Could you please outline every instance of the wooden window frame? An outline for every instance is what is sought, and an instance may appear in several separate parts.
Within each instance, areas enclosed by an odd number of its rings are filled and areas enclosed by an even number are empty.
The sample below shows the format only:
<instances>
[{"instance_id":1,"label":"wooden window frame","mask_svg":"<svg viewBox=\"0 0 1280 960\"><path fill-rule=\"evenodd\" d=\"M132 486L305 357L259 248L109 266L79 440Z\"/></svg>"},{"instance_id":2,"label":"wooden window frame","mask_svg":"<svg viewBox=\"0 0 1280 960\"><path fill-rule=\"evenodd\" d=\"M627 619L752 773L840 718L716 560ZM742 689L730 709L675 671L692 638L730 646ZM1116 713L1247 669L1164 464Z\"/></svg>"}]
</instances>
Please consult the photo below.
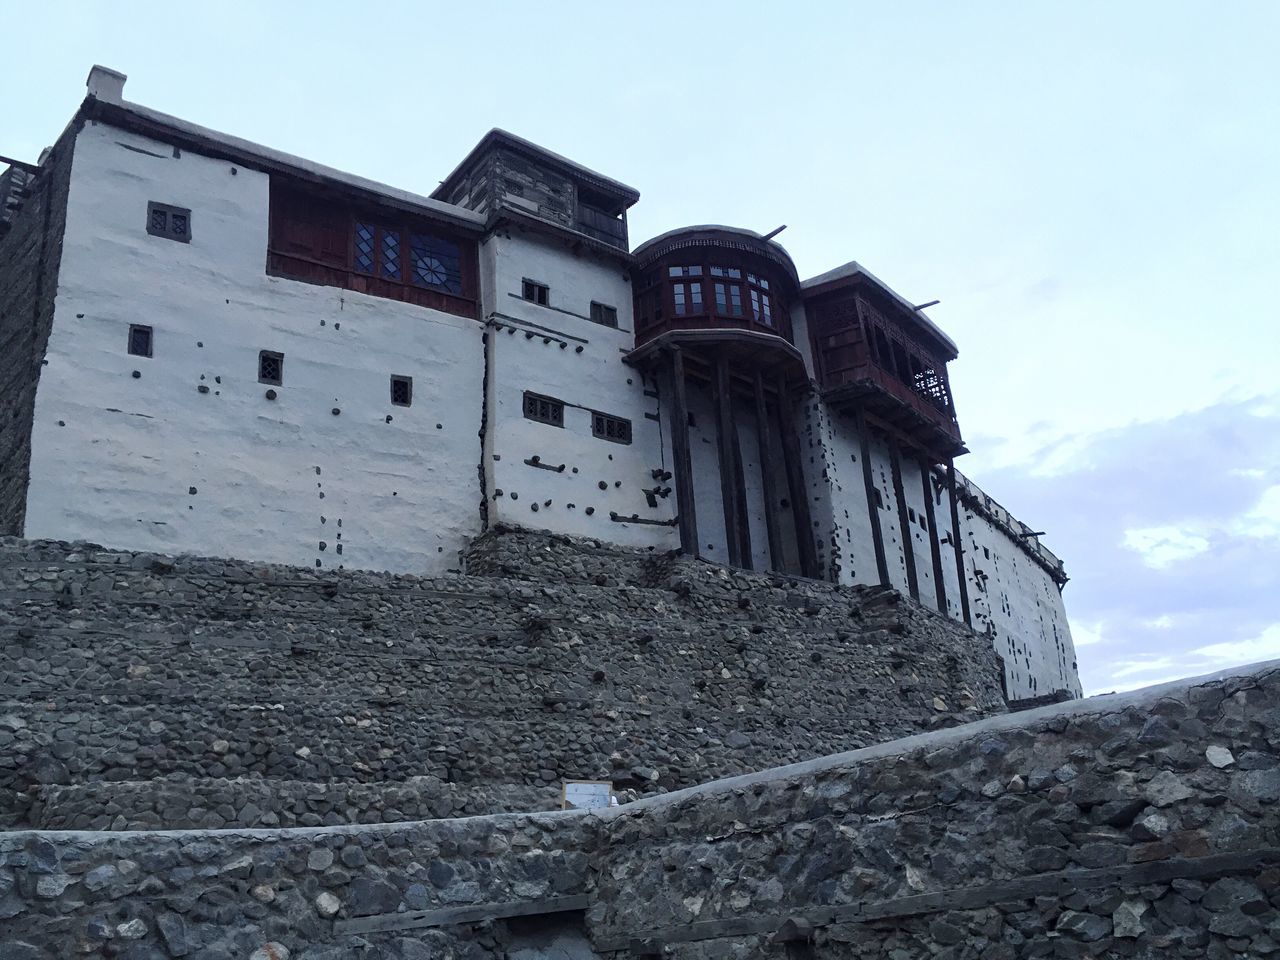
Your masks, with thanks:
<instances>
[{"instance_id":1,"label":"wooden window frame","mask_svg":"<svg viewBox=\"0 0 1280 960\"><path fill-rule=\"evenodd\" d=\"M526 277L522 279L522 289L521 293L522 299L540 306L550 306L549 299L549 285Z\"/></svg>"},{"instance_id":2,"label":"wooden window frame","mask_svg":"<svg viewBox=\"0 0 1280 960\"><path fill-rule=\"evenodd\" d=\"M560 428L564 428L564 402L555 398L525 390L523 395L522 410L524 418L539 423Z\"/></svg>"},{"instance_id":3,"label":"wooden window frame","mask_svg":"<svg viewBox=\"0 0 1280 960\"><path fill-rule=\"evenodd\" d=\"M348 289L373 296L405 302L461 316L479 318L478 283L478 246L475 240L444 225L389 207L382 208L273 176L271 185L267 274L297 281ZM430 237L458 247L456 282L443 286L417 282L413 262L414 238ZM359 224L373 225L375 231L372 270L356 269L356 231ZM383 238L393 232L399 239L399 277L387 277L380 268Z\"/></svg>"},{"instance_id":4,"label":"wooden window frame","mask_svg":"<svg viewBox=\"0 0 1280 960\"><path fill-rule=\"evenodd\" d=\"M283 372L284 354L280 352L263 350L258 354L258 382L278 386L283 384ZM264 374L264 361L271 361L276 363L276 376L273 378Z\"/></svg>"},{"instance_id":5,"label":"wooden window frame","mask_svg":"<svg viewBox=\"0 0 1280 960\"><path fill-rule=\"evenodd\" d=\"M390 401L392 405L408 407L412 405L413 384L413 378L409 376L399 375L390 375ZM403 386L405 391L405 400L396 400L396 390L397 386Z\"/></svg>"},{"instance_id":6,"label":"wooden window frame","mask_svg":"<svg viewBox=\"0 0 1280 960\"><path fill-rule=\"evenodd\" d=\"M628 419L592 410L592 433L594 437L619 444L630 445L633 439L632 422Z\"/></svg>"},{"instance_id":7,"label":"wooden window frame","mask_svg":"<svg viewBox=\"0 0 1280 960\"><path fill-rule=\"evenodd\" d=\"M614 328L618 328L618 322L617 307L596 301L592 301L590 305L590 319L594 322L603 326Z\"/></svg>"},{"instance_id":8,"label":"wooden window frame","mask_svg":"<svg viewBox=\"0 0 1280 960\"><path fill-rule=\"evenodd\" d=\"M129 325L127 344L128 355L152 358L154 351L154 330L150 325L136 324ZM144 352L135 349L135 335L145 334L146 348Z\"/></svg>"}]
</instances>

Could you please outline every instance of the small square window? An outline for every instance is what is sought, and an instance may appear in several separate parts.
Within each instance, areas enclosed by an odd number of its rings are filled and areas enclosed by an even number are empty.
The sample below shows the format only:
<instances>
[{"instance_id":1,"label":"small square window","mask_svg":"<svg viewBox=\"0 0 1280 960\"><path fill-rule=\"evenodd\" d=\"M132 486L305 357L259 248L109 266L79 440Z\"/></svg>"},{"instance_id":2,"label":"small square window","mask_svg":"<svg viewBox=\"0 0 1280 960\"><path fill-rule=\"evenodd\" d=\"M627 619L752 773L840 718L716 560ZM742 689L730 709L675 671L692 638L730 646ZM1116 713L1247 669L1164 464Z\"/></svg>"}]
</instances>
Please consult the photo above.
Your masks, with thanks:
<instances>
[{"instance_id":1,"label":"small square window","mask_svg":"<svg viewBox=\"0 0 1280 960\"><path fill-rule=\"evenodd\" d=\"M594 412L592 418L592 432L595 437L618 443L627 444L632 443L632 426L629 420L597 412Z\"/></svg>"},{"instance_id":2,"label":"small square window","mask_svg":"<svg viewBox=\"0 0 1280 960\"><path fill-rule=\"evenodd\" d=\"M412 377L392 375L390 379L391 404L402 406L410 406L412 402Z\"/></svg>"},{"instance_id":3,"label":"small square window","mask_svg":"<svg viewBox=\"0 0 1280 960\"><path fill-rule=\"evenodd\" d=\"M564 427L564 405L562 401L531 393L525 392L523 402L523 413L526 418L539 422L559 427Z\"/></svg>"},{"instance_id":4,"label":"small square window","mask_svg":"<svg viewBox=\"0 0 1280 960\"><path fill-rule=\"evenodd\" d=\"M616 307L597 302L592 302L590 318L593 322L614 328L618 327L617 311Z\"/></svg>"},{"instance_id":5,"label":"small square window","mask_svg":"<svg viewBox=\"0 0 1280 960\"><path fill-rule=\"evenodd\" d=\"M284 358L282 353L267 351L261 351L259 355L259 382L278 385L282 384Z\"/></svg>"},{"instance_id":6,"label":"small square window","mask_svg":"<svg viewBox=\"0 0 1280 960\"><path fill-rule=\"evenodd\" d=\"M147 234L181 242L191 242L191 210L155 202L148 202Z\"/></svg>"},{"instance_id":7,"label":"small square window","mask_svg":"<svg viewBox=\"0 0 1280 960\"><path fill-rule=\"evenodd\" d=\"M137 356L153 357L153 331L150 325L130 325L128 337L128 354Z\"/></svg>"},{"instance_id":8,"label":"small square window","mask_svg":"<svg viewBox=\"0 0 1280 960\"><path fill-rule=\"evenodd\" d=\"M522 282L522 296L525 300L545 306L549 304L549 288L544 284L525 278Z\"/></svg>"}]
</instances>

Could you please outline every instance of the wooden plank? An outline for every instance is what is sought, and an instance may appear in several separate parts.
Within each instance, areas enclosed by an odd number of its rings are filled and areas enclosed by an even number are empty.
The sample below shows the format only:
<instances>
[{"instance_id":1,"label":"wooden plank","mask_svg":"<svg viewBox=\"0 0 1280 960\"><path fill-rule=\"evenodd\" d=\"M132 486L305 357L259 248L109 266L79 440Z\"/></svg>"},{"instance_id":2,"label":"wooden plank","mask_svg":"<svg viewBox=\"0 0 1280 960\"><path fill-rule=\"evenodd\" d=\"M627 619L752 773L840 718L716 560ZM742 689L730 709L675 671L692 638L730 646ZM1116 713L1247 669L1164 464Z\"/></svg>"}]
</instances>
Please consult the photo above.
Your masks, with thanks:
<instances>
[{"instance_id":1,"label":"wooden plank","mask_svg":"<svg viewBox=\"0 0 1280 960\"><path fill-rule=\"evenodd\" d=\"M918 462L922 481L922 492L925 500L926 520L928 530L937 609L943 614L947 615L947 602L941 553L936 521L933 486L931 482L932 466L926 458L920 458Z\"/></svg>"},{"instance_id":2,"label":"wooden plank","mask_svg":"<svg viewBox=\"0 0 1280 960\"><path fill-rule=\"evenodd\" d=\"M799 443L796 435L795 416L785 375L779 375L777 382L778 413L785 471L789 490L802 574L815 579L822 577L819 568L808 494L804 476Z\"/></svg>"},{"instance_id":3,"label":"wooden plank","mask_svg":"<svg viewBox=\"0 0 1280 960\"><path fill-rule=\"evenodd\" d=\"M761 371L757 370L753 382L760 465L762 477L762 487L765 506L764 510L771 569L783 573L783 560L780 535L777 518L778 501L772 463L771 433Z\"/></svg>"},{"instance_id":4,"label":"wooden plank","mask_svg":"<svg viewBox=\"0 0 1280 960\"><path fill-rule=\"evenodd\" d=\"M369 933L480 922L496 919L583 910L589 906L589 895L582 894L539 900L491 903L369 916L336 921L334 925L334 933L340 935Z\"/></svg>"},{"instance_id":5,"label":"wooden plank","mask_svg":"<svg viewBox=\"0 0 1280 960\"><path fill-rule=\"evenodd\" d=\"M737 512L739 547L742 560L741 567L753 571L754 564L749 517L750 506L745 487L745 477L741 447L741 437L735 417L732 423L731 437L733 457L733 479Z\"/></svg>"},{"instance_id":6,"label":"wooden plank","mask_svg":"<svg viewBox=\"0 0 1280 960\"><path fill-rule=\"evenodd\" d=\"M877 506L876 493L871 463L870 430L860 404L854 407L855 428L859 435L863 480L877 569L879 584L886 587L891 586L885 552L879 507Z\"/></svg>"},{"instance_id":7,"label":"wooden plank","mask_svg":"<svg viewBox=\"0 0 1280 960\"><path fill-rule=\"evenodd\" d=\"M739 510L736 485L734 478L733 434L734 428L729 382L728 361L720 354L715 361L715 387L714 394L717 413L717 425L718 457L726 544L730 565L742 567L743 561L738 522Z\"/></svg>"},{"instance_id":8,"label":"wooden plank","mask_svg":"<svg viewBox=\"0 0 1280 960\"><path fill-rule=\"evenodd\" d=\"M907 575L909 594L914 601L919 602L918 572L915 563L912 525L908 516L902 472L900 448L897 439L890 433L887 438L890 455L892 480Z\"/></svg>"},{"instance_id":9,"label":"wooden plank","mask_svg":"<svg viewBox=\"0 0 1280 960\"><path fill-rule=\"evenodd\" d=\"M972 626L971 616L963 553L963 539L960 528L956 488L956 473L953 459L948 459L947 464L947 483L952 529L952 543L958 579L963 621L967 626Z\"/></svg>"},{"instance_id":10,"label":"wooden plank","mask_svg":"<svg viewBox=\"0 0 1280 960\"><path fill-rule=\"evenodd\" d=\"M673 472L676 483L678 517L682 549L685 554L695 557L699 556L699 545L689 442L687 397L683 353L679 347L672 347L670 351L673 394L672 415Z\"/></svg>"}]
</instances>

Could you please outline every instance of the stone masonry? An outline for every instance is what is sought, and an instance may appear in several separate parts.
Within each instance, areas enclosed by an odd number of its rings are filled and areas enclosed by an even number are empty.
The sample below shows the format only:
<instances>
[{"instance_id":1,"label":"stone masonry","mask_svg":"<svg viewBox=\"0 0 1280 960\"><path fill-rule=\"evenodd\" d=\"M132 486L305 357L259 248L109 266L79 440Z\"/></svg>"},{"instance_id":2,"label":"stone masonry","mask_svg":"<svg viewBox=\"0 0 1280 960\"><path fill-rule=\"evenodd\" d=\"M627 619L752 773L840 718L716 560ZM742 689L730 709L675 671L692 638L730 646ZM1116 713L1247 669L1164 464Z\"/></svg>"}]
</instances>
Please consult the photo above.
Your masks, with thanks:
<instances>
[{"instance_id":1,"label":"stone masonry","mask_svg":"<svg viewBox=\"0 0 1280 960\"><path fill-rule=\"evenodd\" d=\"M87 545L0 539L0 827L127 829L321 826L557 808L563 779L609 779L625 797L662 792L753 769L870 744L1003 711L997 659L987 639L880 588L847 588L512 529L481 537L467 558L468 574L430 579L120 552Z\"/></svg>"},{"instance_id":2,"label":"stone masonry","mask_svg":"<svg viewBox=\"0 0 1280 960\"><path fill-rule=\"evenodd\" d=\"M18 831L0 835L0 958L47 960L68 957L337 960L343 958L510 960L615 958L863 958L977 960L1051 957L1246 958L1275 956L1280 944L1280 662L1159 688L1054 705L636 801L608 811L505 815L416 823L263 830L125 832Z\"/></svg>"}]
</instances>

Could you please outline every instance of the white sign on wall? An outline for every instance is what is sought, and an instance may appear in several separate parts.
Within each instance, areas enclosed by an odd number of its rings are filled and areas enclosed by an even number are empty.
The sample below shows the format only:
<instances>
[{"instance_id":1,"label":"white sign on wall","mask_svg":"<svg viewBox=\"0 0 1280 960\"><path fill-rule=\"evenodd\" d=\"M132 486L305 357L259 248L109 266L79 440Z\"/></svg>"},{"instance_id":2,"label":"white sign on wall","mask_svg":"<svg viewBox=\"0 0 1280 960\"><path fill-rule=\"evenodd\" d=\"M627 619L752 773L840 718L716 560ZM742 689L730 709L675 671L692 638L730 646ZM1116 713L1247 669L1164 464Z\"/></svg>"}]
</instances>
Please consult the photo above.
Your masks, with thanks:
<instances>
[{"instance_id":1,"label":"white sign on wall","mask_svg":"<svg viewBox=\"0 0 1280 960\"><path fill-rule=\"evenodd\" d=\"M610 807L612 794L612 781L566 781L563 786L562 809L590 809Z\"/></svg>"}]
</instances>

